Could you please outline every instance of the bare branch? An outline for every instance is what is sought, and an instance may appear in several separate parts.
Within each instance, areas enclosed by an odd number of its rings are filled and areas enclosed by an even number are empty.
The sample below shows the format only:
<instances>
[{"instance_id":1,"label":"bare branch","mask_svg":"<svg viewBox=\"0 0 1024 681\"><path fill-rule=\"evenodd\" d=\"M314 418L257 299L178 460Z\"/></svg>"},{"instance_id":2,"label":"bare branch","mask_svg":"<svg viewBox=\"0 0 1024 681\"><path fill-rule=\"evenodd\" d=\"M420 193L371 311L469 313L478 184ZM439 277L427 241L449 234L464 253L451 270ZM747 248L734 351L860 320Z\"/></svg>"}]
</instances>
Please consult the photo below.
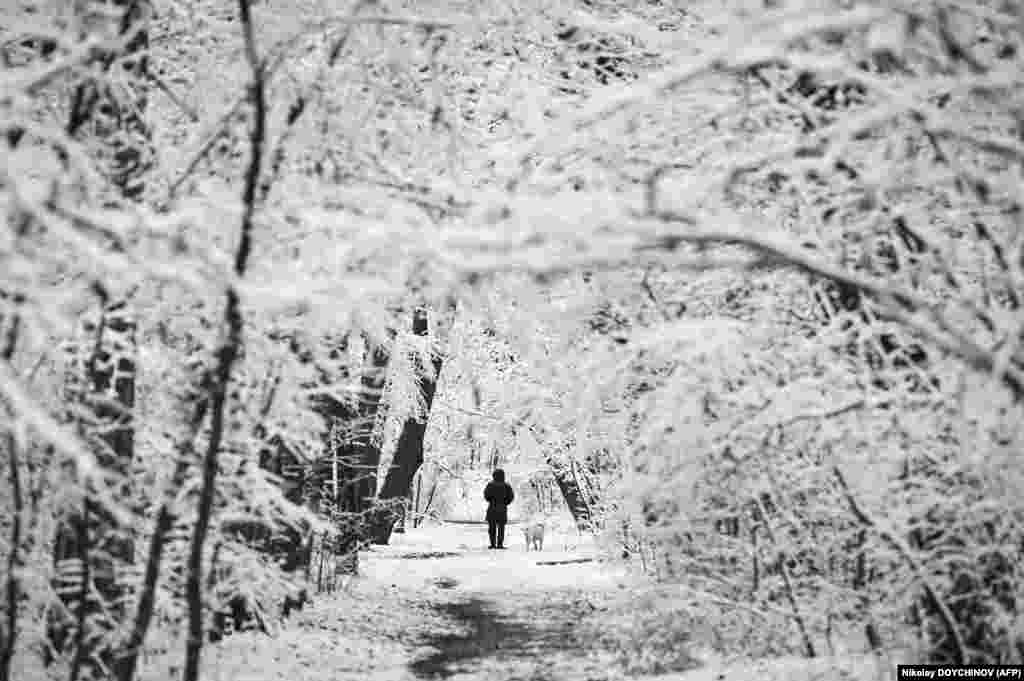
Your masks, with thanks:
<instances>
[{"instance_id":1,"label":"bare branch","mask_svg":"<svg viewBox=\"0 0 1024 681\"><path fill-rule=\"evenodd\" d=\"M938 612L949 634L953 640L957 657L956 664L964 664L967 658L966 647L954 617L945 602L941 599L937 589L906 542L890 528L879 521L862 508L850 489L842 472L838 466L833 466L833 473L854 517L862 524L878 533L881 538L895 550L911 569L931 602Z\"/></svg>"},{"instance_id":2,"label":"bare branch","mask_svg":"<svg viewBox=\"0 0 1024 681\"><path fill-rule=\"evenodd\" d=\"M37 434L54 446L57 450L70 457L81 480L88 480L101 487L103 483L98 478L95 458L67 428L53 419L41 405L37 405L21 388L18 378L6 363L0 363L0 393L8 402L15 415L34 429ZM112 511L117 508L117 504L111 504L106 510Z\"/></svg>"},{"instance_id":3,"label":"bare branch","mask_svg":"<svg viewBox=\"0 0 1024 681\"><path fill-rule=\"evenodd\" d=\"M703 245L715 243L726 243L742 245L752 249L771 266L788 266L857 289L870 296L880 305L885 315L901 321L910 329L920 334L930 342L964 360L974 369L991 373L998 369L995 353L985 349L963 332L958 331L936 306L916 293L885 281L868 277L837 267L811 255L812 250L796 247L786 235L717 228L698 229L672 235L673 239ZM1016 400L1024 399L1024 373L1015 365L1005 367L998 378L1013 394Z\"/></svg>"},{"instance_id":4,"label":"bare branch","mask_svg":"<svg viewBox=\"0 0 1024 681\"><path fill-rule=\"evenodd\" d=\"M887 12L865 7L859 7L849 11L810 13L805 10L794 12L767 13L758 26L753 27L749 35L737 37L737 41L727 41L722 48L702 55L696 59L665 70L642 83L618 90L606 96L597 97L565 126L554 129L536 139L513 160L521 166L526 159L542 150L547 154L573 140L576 131L612 117L642 103L655 101L660 97L712 73L735 73L766 63L776 63L785 56L784 47L794 41L829 31L841 31L872 24L886 16Z\"/></svg>"},{"instance_id":5,"label":"bare branch","mask_svg":"<svg viewBox=\"0 0 1024 681\"><path fill-rule=\"evenodd\" d=\"M5 446L7 453L12 502L12 510L9 551L7 559L6 606L6 626L0 632L0 681L11 681L11 666L17 642L18 632L18 618L20 586L19 577L22 564L21 548L22 540L22 525L24 517L24 500L20 475L19 444L15 435L15 423L14 414L7 408L5 403L0 402L0 409L7 418L8 423L4 433ZM0 360L9 365L14 353L19 334L20 318L16 313L10 319L7 332L0 347Z\"/></svg>"},{"instance_id":6,"label":"bare branch","mask_svg":"<svg viewBox=\"0 0 1024 681\"><path fill-rule=\"evenodd\" d=\"M808 657L816 657L816 651L808 629L806 619L801 610L796 595L787 561L788 557L779 543L771 521L771 517L759 495L754 500L764 527L769 539L779 552L778 563L779 570L783 580L787 599L790 605L793 617L803 638L805 651Z\"/></svg>"},{"instance_id":7,"label":"bare branch","mask_svg":"<svg viewBox=\"0 0 1024 681\"><path fill-rule=\"evenodd\" d=\"M775 424L774 427L785 427L806 420L825 420L839 416L853 411L870 407L873 408L883 408L890 405L889 401L879 401L870 403L865 399L861 398L830 409L825 409L812 412L807 412L792 416Z\"/></svg>"},{"instance_id":8,"label":"bare branch","mask_svg":"<svg viewBox=\"0 0 1024 681\"><path fill-rule=\"evenodd\" d=\"M239 0L242 27L247 59L250 67L252 79L248 87L248 100L253 109L249 143L250 158L242 196L243 206L240 240L236 254L234 266L236 276L240 277L244 275L251 248L251 237L254 213L257 207L257 193L262 167L266 129L267 106L264 75L259 57L256 50L254 31L251 19L249 0Z\"/></svg>"},{"instance_id":9,"label":"bare branch","mask_svg":"<svg viewBox=\"0 0 1024 681\"><path fill-rule=\"evenodd\" d=\"M654 292L649 280L650 272L649 268L645 269L641 284L648 298L653 304L665 321L670 321L671 317L663 305Z\"/></svg>"},{"instance_id":10,"label":"bare branch","mask_svg":"<svg viewBox=\"0 0 1024 681\"><path fill-rule=\"evenodd\" d=\"M174 200L180 187L192 174L201 162L210 152L218 140L225 135L227 126L237 115L247 100L247 94L236 99L233 103L212 128L212 132L207 137L206 141L194 155L187 165L169 185L165 203L169 203Z\"/></svg>"},{"instance_id":11,"label":"bare branch","mask_svg":"<svg viewBox=\"0 0 1024 681\"><path fill-rule=\"evenodd\" d=\"M122 37L113 41L108 40L104 41L94 39L82 42L68 55L62 59L45 64L31 72L7 77L0 81L0 91L9 92L22 91L29 95L37 94L39 90L48 85L56 78L68 71L81 65L93 59L98 51L109 49L115 49L128 43L129 37Z\"/></svg>"},{"instance_id":12,"label":"bare branch","mask_svg":"<svg viewBox=\"0 0 1024 681\"><path fill-rule=\"evenodd\" d=\"M180 110L193 122L199 122L200 117L197 111L182 100L163 79L148 70L145 76L162 91L175 106Z\"/></svg>"}]
</instances>

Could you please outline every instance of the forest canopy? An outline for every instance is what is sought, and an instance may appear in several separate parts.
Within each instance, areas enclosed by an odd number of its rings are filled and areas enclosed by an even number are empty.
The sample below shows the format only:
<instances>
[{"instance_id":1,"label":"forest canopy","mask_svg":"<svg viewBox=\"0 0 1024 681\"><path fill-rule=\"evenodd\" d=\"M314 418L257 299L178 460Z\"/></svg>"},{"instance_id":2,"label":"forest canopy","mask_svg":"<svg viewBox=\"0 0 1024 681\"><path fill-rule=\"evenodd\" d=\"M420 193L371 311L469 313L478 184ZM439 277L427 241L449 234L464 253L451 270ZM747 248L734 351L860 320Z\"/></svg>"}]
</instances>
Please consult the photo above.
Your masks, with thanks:
<instances>
[{"instance_id":1,"label":"forest canopy","mask_svg":"<svg viewBox=\"0 0 1024 681\"><path fill-rule=\"evenodd\" d=\"M1021 403L1024 398L1024 6L1017 0L678 2L335 2L316 0L21 0L0 7L0 463L6 487L0 498L0 678L165 678L171 666L188 681L199 678L203 647L224 634L226 617L264 629L303 591L334 591L334 575L355 572L359 552L419 523L476 517L480 487L500 465L521 483L522 518L548 516L598 537L608 560L626 561L677 596L696 597L718 648L761 655L885 651L907 661L1023 663L1024 532Z\"/></svg>"}]
</instances>

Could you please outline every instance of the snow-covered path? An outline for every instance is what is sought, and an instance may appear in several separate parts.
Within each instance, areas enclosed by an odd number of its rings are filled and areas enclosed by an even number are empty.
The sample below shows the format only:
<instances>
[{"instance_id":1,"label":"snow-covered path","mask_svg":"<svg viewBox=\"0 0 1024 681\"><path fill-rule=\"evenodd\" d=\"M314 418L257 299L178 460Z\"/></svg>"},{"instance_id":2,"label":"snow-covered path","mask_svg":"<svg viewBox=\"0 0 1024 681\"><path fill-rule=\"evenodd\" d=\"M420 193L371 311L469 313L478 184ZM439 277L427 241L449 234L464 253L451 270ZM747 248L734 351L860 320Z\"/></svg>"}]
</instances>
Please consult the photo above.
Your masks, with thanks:
<instances>
[{"instance_id":1,"label":"snow-covered path","mask_svg":"<svg viewBox=\"0 0 1024 681\"><path fill-rule=\"evenodd\" d=\"M496 595L526 592L544 592L572 586L583 588L607 588L621 582L625 576L621 570L605 569L595 562L578 562L552 566L545 563L598 558L596 551L589 542L566 549L560 537L548 537L543 552L527 552L518 524L509 525L505 544L508 550L494 551L486 549L487 539L486 526L479 524L449 524L442 526L393 535L390 546L375 547L362 555L360 572L368 582L419 589L454 579L460 591Z\"/></svg>"},{"instance_id":2,"label":"snow-covered path","mask_svg":"<svg viewBox=\"0 0 1024 681\"><path fill-rule=\"evenodd\" d=\"M444 616L444 626L424 639L433 651L416 659L409 667L417 678L479 679L484 678L556 679L561 678L607 678L599 672L603 665L579 645L573 631L583 618L594 613L594 597L624 584L625 574L593 562L570 562L596 557L591 546L567 550L560 538L549 538L548 550L528 553L516 525L510 526L505 551L487 550L485 528L474 525L451 525L426 532L400 535L393 545L367 555L363 570L368 581L376 581L379 588L407 588L422 593L437 590L431 599L437 613ZM446 557L423 559L430 551L450 553Z\"/></svg>"},{"instance_id":3,"label":"snow-covered path","mask_svg":"<svg viewBox=\"0 0 1024 681\"><path fill-rule=\"evenodd\" d=\"M320 598L273 637L244 633L228 638L223 645L210 650L205 678L241 681L272 679L303 681L359 679L415 681L419 679L609 679L606 664L579 645L572 631L582 619L595 613L594 595L614 592L625 586L626 574L593 561L550 565L545 563L593 558L596 552L589 545L567 550L561 541L551 542L544 552L526 552L522 537L515 525L510 526L504 552L486 550L486 528L479 525L448 525L396 535L389 547L375 547L361 555L360 575L342 592Z\"/></svg>"},{"instance_id":4,"label":"snow-covered path","mask_svg":"<svg viewBox=\"0 0 1024 681\"><path fill-rule=\"evenodd\" d=\"M519 529L510 525L506 551L486 550L486 528L479 525L447 525L394 536L391 546L374 548L361 555L361 575L336 594L324 595L273 635L239 633L206 650L203 680L218 681L610 681L642 678L625 674L613 655L595 641L595 635L612 627L605 608L612 599L631 601L637 582L622 569L605 566L596 560L553 565L545 563L597 557L592 546L567 550L557 541L541 553L526 552ZM755 679L774 681L874 681L887 677L871 658L815 659L793 657L728 662L701 655L706 663L703 667L644 679L651 681L740 681Z\"/></svg>"}]
</instances>

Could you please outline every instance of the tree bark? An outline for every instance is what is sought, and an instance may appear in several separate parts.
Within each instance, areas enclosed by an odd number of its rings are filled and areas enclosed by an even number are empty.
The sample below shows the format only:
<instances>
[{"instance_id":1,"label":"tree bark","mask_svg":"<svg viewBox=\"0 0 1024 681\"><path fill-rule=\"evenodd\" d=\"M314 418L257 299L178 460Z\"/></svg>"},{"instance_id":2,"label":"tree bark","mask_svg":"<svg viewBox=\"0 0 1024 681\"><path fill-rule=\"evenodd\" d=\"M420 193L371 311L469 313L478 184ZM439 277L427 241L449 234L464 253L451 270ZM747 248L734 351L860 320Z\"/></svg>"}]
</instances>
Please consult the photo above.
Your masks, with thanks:
<instances>
[{"instance_id":1,"label":"tree bark","mask_svg":"<svg viewBox=\"0 0 1024 681\"><path fill-rule=\"evenodd\" d=\"M334 511L360 513L369 507L377 486L377 471L380 460L380 447L374 442L373 429L381 403L390 355L385 347L377 346L370 351L370 366L363 370L359 395L355 404L342 402L329 396L320 396L313 407L324 418L328 425L326 448L329 458L320 468L330 467Z\"/></svg>"},{"instance_id":2,"label":"tree bark","mask_svg":"<svg viewBox=\"0 0 1024 681\"><path fill-rule=\"evenodd\" d=\"M11 677L11 666L17 642L18 628L18 610L21 594L21 587L18 574L22 565L21 547L22 539L22 522L24 506L20 476L20 463L18 455L16 437L9 429L5 436L5 447L8 456L9 476L13 505L13 515L11 523L10 546L7 558L7 575L5 594L6 621L0 632L0 681L9 681Z\"/></svg>"},{"instance_id":3,"label":"tree bark","mask_svg":"<svg viewBox=\"0 0 1024 681\"><path fill-rule=\"evenodd\" d=\"M392 499L409 499L413 480L424 460L424 442L431 409L444 360L436 355L432 360L431 373L420 380L420 388L424 403L423 419L407 418L403 426L396 449L394 460L386 475L384 483L377 499L382 501ZM373 528L373 541L377 544L385 544L389 542L396 518L391 514L381 514ZM428 318L425 309L416 309L413 318L413 333L418 336L425 337L428 331Z\"/></svg>"},{"instance_id":4,"label":"tree bark","mask_svg":"<svg viewBox=\"0 0 1024 681\"><path fill-rule=\"evenodd\" d=\"M182 681L197 681L203 644L203 600L202 596L203 552L213 512L221 443L226 434L226 407L230 397L228 389L234 366L244 351L243 322L240 293L233 283L226 286L223 325L224 337L216 354L216 361L209 374L210 431L202 461L202 480L188 558L185 590L188 609L188 632ZM238 0L239 15L247 63L250 71L248 99L253 112L249 132L249 160L242 193L242 211L238 244L234 254L233 273L238 280L245 276L251 252L255 214L262 202L256 193L263 168L264 147L267 129L266 85L257 48L249 0ZM211 580L217 571L211 570Z\"/></svg>"},{"instance_id":5,"label":"tree bark","mask_svg":"<svg viewBox=\"0 0 1024 681\"><path fill-rule=\"evenodd\" d=\"M125 528L119 528L108 512L91 498L87 488L81 506L71 511L58 528L53 554L57 584L81 581L79 593L64 591L63 601L68 610L80 613L76 625L65 618L49 622L48 635L59 652L69 640L90 646L89 650L76 650L75 658L98 674L102 664L109 669L113 661L113 647L107 637L124 617L124 587L115 579L116 565L134 562L133 540ZM84 327L93 337L92 346L81 367L74 368L69 376L68 393L72 403L83 407L78 414L79 430L95 452L97 461L114 482L116 497L125 500L132 499L131 468L134 452L134 429L132 414L135 399L136 323L125 301L103 305L98 322ZM77 565L67 561L79 561L80 571L76 577L66 573ZM79 630L86 624L96 630ZM96 598L86 599L85 594L95 594Z\"/></svg>"},{"instance_id":6,"label":"tree bark","mask_svg":"<svg viewBox=\"0 0 1024 681\"><path fill-rule=\"evenodd\" d=\"M134 622L127 637L118 653L113 670L115 678L119 681L132 681L147 633L155 610L157 586L167 537L171 532L178 515L174 509L176 498L186 481L188 471L194 459L196 439L208 409L210 399L203 391L203 386L195 385L186 394L193 406L193 411L185 437L177 443L177 458L171 480L164 490L162 500L150 540Z\"/></svg>"},{"instance_id":7,"label":"tree bark","mask_svg":"<svg viewBox=\"0 0 1024 681\"><path fill-rule=\"evenodd\" d=\"M127 40L121 49L98 51L91 63L107 73L117 60L132 77L129 97L114 91L105 77L87 77L74 88L66 130L70 137L90 140L111 182L123 199L140 200L144 190L144 175L150 163L150 133L146 121L150 2L146 0L114 0L113 5L122 11L117 32ZM108 293L96 284L103 307L83 377L71 377L76 401L84 407L91 422L79 425L97 452L97 461L117 478L119 498L130 499L130 469L134 451L134 427L130 416L135 401L136 323L122 300L109 305ZM74 626L66 617L48 622L48 635L58 651L71 637L71 627L78 626L76 660L102 674L100 665L111 666L113 649L101 634L81 630L85 623L103 623L102 627L113 629L124 615L122 590L114 578L116 562L132 563L134 552L131 537L119 532L109 514L91 500L87 489L82 507L72 511L58 528L53 554L59 582L62 563L85 556L92 565L82 565L82 595L94 591L105 602L91 603L83 598L78 604L79 624ZM69 607L75 596L67 596L63 602ZM87 644L95 649L86 651L81 646ZM102 433L96 438L89 436L89 432Z\"/></svg>"},{"instance_id":8,"label":"tree bark","mask_svg":"<svg viewBox=\"0 0 1024 681\"><path fill-rule=\"evenodd\" d=\"M414 513L413 524L413 528L417 528L419 521L420 506L422 497L422 476L417 476L415 479L415 490L413 498L412 508Z\"/></svg>"},{"instance_id":9,"label":"tree bark","mask_svg":"<svg viewBox=\"0 0 1024 681\"><path fill-rule=\"evenodd\" d=\"M569 509L576 524L579 529L591 529L593 521L592 502L585 490L580 486L578 478L574 474L571 466L564 466L557 463L549 453L546 458L553 476L565 502Z\"/></svg>"},{"instance_id":10,"label":"tree bark","mask_svg":"<svg viewBox=\"0 0 1024 681\"><path fill-rule=\"evenodd\" d=\"M0 404L0 412L7 417L8 427L4 436L12 501L12 511L9 552L7 558L7 578L5 587L6 607L5 623L0 629L0 681L10 681L12 661L16 649L18 630L18 609L21 598L21 588L19 573L23 563L21 552L24 503L17 438L14 433L14 412L5 404ZM0 361L10 363L13 358L20 328L20 316L14 313L8 321L0 314L0 331L4 332L0 342Z\"/></svg>"}]
</instances>

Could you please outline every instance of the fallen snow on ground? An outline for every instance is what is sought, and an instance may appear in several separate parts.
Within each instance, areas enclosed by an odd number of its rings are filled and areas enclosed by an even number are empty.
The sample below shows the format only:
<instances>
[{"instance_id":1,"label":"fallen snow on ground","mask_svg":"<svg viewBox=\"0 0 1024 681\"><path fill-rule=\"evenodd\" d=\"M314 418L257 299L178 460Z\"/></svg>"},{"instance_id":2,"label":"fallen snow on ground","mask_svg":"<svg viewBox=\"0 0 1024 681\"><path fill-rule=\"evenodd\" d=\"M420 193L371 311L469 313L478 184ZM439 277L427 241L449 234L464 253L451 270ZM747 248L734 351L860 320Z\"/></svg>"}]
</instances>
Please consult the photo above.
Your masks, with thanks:
<instances>
[{"instance_id":1,"label":"fallen snow on ground","mask_svg":"<svg viewBox=\"0 0 1024 681\"><path fill-rule=\"evenodd\" d=\"M447 525L440 527L394 535L390 546L376 547L361 556L361 572L368 582L418 589L436 583L439 579L455 580L460 591L491 594L505 592L544 591L570 587L605 589L625 583L626 575L623 570L605 567L596 562L599 554L590 543L568 552L557 545L540 552L525 550L525 544L515 525L509 526L505 550L490 550L486 548L486 528L478 525ZM537 565L538 562L565 561L591 557L595 562L558 565ZM449 552L459 554L453 557L424 560L416 557L432 552Z\"/></svg>"},{"instance_id":2,"label":"fallen snow on ground","mask_svg":"<svg viewBox=\"0 0 1024 681\"><path fill-rule=\"evenodd\" d=\"M628 677L616 653L597 644L593 633L613 624L608 614L610 603L627 601L637 581L622 568L601 563L593 546L582 546L570 552L557 545L541 553L527 552L514 525L509 528L509 550L493 551L486 549L486 529L476 525L452 525L414 530L394 537L391 546L373 548L360 556L360 577L347 584L344 591L318 597L315 603L271 636L248 633L234 635L205 651L203 679L214 681L317 681L445 679L451 681L513 680L558 681L611 681L627 678L667 681L808 681L845 680L868 681L887 677L869 658L741 660L724 661L709 653L679 656L689 666L703 667L655 677ZM566 560L592 557L591 562L538 566L538 561Z\"/></svg>"}]
</instances>

